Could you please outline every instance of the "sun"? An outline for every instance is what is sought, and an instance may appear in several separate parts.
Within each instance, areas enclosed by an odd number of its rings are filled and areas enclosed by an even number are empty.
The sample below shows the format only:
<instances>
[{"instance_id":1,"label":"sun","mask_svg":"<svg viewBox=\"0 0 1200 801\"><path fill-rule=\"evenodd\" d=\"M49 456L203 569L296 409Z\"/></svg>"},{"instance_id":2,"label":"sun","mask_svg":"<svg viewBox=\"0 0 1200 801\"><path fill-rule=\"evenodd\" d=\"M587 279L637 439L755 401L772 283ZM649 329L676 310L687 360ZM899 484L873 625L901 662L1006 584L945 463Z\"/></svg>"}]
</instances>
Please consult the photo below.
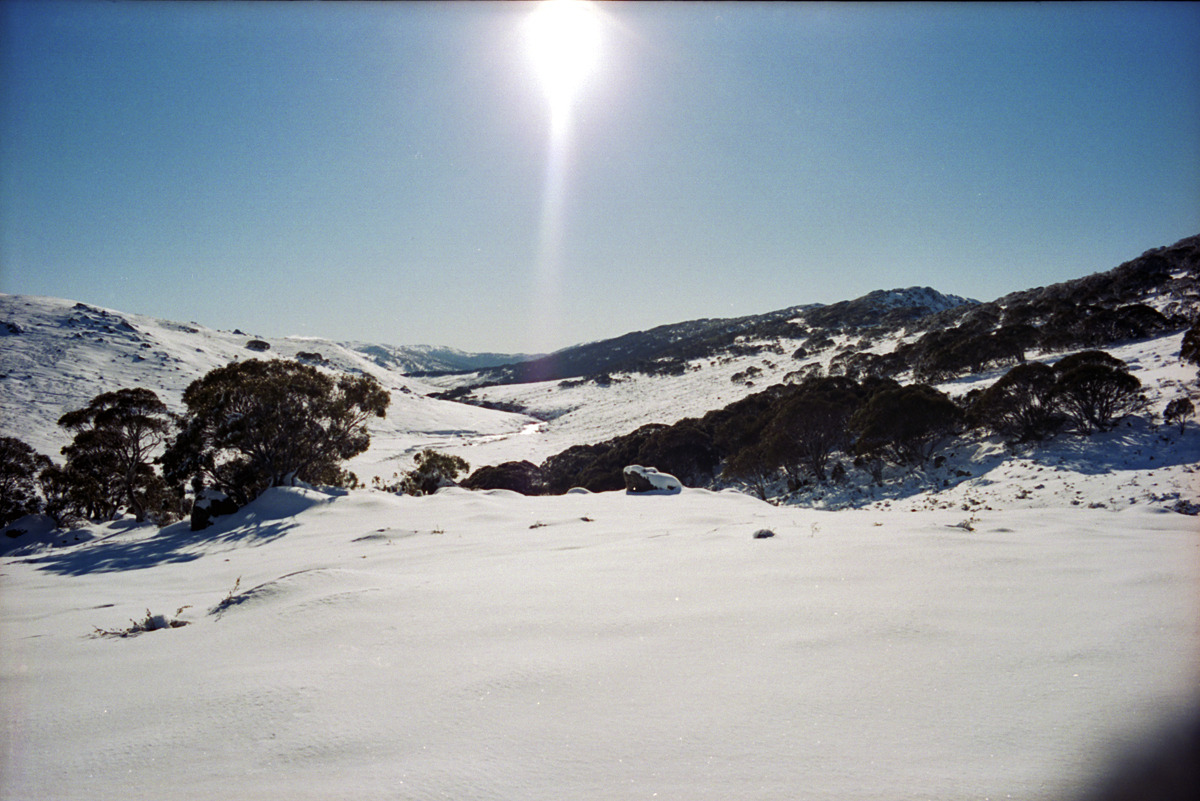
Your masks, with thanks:
<instances>
[{"instance_id":1,"label":"sun","mask_svg":"<svg viewBox=\"0 0 1200 801\"><path fill-rule=\"evenodd\" d=\"M595 69L600 49L600 26L597 12L586 0L546 0L528 17L525 33L530 55L534 63L537 74L549 97L552 108L561 109L571 103L583 81Z\"/></svg>"}]
</instances>

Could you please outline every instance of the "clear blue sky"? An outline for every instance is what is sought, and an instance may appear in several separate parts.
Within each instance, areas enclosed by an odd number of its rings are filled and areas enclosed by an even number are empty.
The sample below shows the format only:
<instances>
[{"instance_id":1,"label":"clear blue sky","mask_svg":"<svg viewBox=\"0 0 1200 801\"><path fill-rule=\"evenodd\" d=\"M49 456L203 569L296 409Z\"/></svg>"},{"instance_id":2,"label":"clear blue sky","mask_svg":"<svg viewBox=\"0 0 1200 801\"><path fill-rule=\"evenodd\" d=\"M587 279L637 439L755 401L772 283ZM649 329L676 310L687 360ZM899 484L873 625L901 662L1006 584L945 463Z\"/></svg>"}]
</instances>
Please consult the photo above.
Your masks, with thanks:
<instances>
[{"instance_id":1,"label":"clear blue sky","mask_svg":"<svg viewBox=\"0 0 1200 801\"><path fill-rule=\"evenodd\" d=\"M603 4L599 61L577 94L566 136L551 139L549 105L528 53L523 24L534 7L524 3L306 3L4 2L0 7L0 291L64 297L128 311L269 335L298 334L399 344L434 343L478 351L542 351L680 320L759 313L801 303L838 301L876 289L920 285L982 299L1095 272L1200 231L1200 7L1196 4Z\"/></svg>"}]
</instances>

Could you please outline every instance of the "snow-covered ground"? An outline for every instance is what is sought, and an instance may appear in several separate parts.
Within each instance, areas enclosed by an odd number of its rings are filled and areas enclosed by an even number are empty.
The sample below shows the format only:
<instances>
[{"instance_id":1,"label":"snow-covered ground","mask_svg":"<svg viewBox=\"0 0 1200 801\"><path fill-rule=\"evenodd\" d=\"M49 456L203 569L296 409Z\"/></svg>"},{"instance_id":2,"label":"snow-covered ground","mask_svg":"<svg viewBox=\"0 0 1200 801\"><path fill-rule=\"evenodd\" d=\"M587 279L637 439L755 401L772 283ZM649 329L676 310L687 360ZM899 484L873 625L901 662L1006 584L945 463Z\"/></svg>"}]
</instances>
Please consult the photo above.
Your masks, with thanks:
<instances>
[{"instance_id":1,"label":"snow-covered ground","mask_svg":"<svg viewBox=\"0 0 1200 801\"><path fill-rule=\"evenodd\" d=\"M1161 408L1180 393L1197 398L1195 370L1180 363L1178 334L1115 348L1148 390L1150 410L1112 432L1013 450L996 440L949 443L944 464L870 488L862 482L803 488L784 507L729 491L636 497L617 492L540 498L452 489L420 499L367 490L277 489L203 533L117 522L30 537L39 542L0 557L0 799L310 798L315 799L1056 799L1068 796L1157 721L1200 700L1200 528L1191 512L1200 501L1200 430L1162 426ZM267 353L246 350L251 337L38 298L0 297L19 333L0 332L0 429L55 457L66 438L54 420L104 390L147 385L176 410L186 384L228 360L318 351L337 369L369 372L393 393L388 417L372 426L372 448L350 464L364 480L405 470L417 448L437 447L479 466L522 458L537 462L573 444L605 440L650 422L670 423L730 403L815 360L827 364L840 345L796 361L791 340L756 355L696 362L682 377L618 376L611 386L575 382L488 388L479 397L522 405L531 416L432 399L438 381L410 379L334 342L270 339ZM943 385L955 395L998 379L998 371ZM186 625L138 633L149 614Z\"/></svg>"},{"instance_id":2,"label":"snow-covered ground","mask_svg":"<svg viewBox=\"0 0 1200 801\"><path fill-rule=\"evenodd\" d=\"M333 798L376 799L864 799L1063 798L1161 718L1195 700L1200 654L1197 608L1200 562L1195 519L1141 505L1118 512L1075 508L980 512L968 531L958 512L816 511L775 507L736 493L687 490L678 495L575 494L547 499L449 489L422 499L362 490L338 495L278 488L204 534L110 524L95 541L0 561L0 672L4 718L0 796L6 799ZM150 611L188 624L123 638L114 635Z\"/></svg>"}]
</instances>

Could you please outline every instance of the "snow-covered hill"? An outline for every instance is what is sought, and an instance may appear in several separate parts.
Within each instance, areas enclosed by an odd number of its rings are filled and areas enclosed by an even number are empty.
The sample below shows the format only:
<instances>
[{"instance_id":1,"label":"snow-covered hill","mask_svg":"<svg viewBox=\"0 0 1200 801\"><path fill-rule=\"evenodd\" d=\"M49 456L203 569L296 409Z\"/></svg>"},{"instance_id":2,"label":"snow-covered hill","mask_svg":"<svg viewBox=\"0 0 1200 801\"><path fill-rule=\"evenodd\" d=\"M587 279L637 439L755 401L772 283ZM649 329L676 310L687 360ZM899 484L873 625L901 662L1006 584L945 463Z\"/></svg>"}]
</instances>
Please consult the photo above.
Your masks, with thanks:
<instances>
[{"instance_id":1,"label":"snow-covered hill","mask_svg":"<svg viewBox=\"0 0 1200 801\"><path fill-rule=\"evenodd\" d=\"M422 345L410 346L396 346L371 343L352 342L345 344L349 349L366 356L387 369L405 374L452 373L477 370L541 358L537 355L488 353L471 353L447 347Z\"/></svg>"},{"instance_id":2,"label":"snow-covered hill","mask_svg":"<svg viewBox=\"0 0 1200 801\"><path fill-rule=\"evenodd\" d=\"M0 294L0 432L23 440L39 451L55 458L69 439L56 422L65 412L85 406L98 393L137 385L155 391L172 410L181 411L183 389L206 373L233 360L255 358L292 358L342 371L372 375L392 394L389 418L372 424L380 473L389 475L399 468L394 458L449 437L478 438L517 433L537 422L525 416L427 398L429 387L376 358L377 354L327 340L311 338L255 336L238 331L217 331L192 323L171 322L58 299Z\"/></svg>"},{"instance_id":3,"label":"snow-covered hill","mask_svg":"<svg viewBox=\"0 0 1200 801\"><path fill-rule=\"evenodd\" d=\"M878 290L859 298L827 305L813 304L790 307L768 313L728 319L701 319L659 326L649 330L632 332L610 339L573 346L538 359L481 370L475 374L448 379L446 386L461 386L524 383L598 376L613 372L678 373L686 362L725 357L745 352L744 342L792 337L809 328L832 331L910 323L954 308L976 306L979 302L941 293L927 286L904 289Z\"/></svg>"},{"instance_id":4,"label":"snow-covered hill","mask_svg":"<svg viewBox=\"0 0 1200 801\"><path fill-rule=\"evenodd\" d=\"M813 309L847 309L876 316L904 308L909 316L958 306L961 299L916 289L872 293L863 299L829 307L805 306L734 321L696 321L572 349L581 365L600 353L610 355L651 339L659 354L664 342L682 348L715 340L732 347L710 357L691 360L685 375L626 374L600 392L596 382L544 382L483 389L467 399L510 405L515 411L447 401L428 396L457 385L480 381L480 373L422 377L407 374L443 371L447 349L408 348L212 330L198 324L166 321L61 299L0 294L0 433L20 438L39 451L55 458L70 438L56 423L65 412L85 406L97 393L140 385L156 392L172 410L181 410L182 390L211 369L241 358L293 358L341 371L370 374L393 393L387 420L371 422L372 449L350 465L364 482L408 469L413 453L427 446L457 453L476 466L512 459L540 460L570 445L603 440L650 422L670 422L723 405L810 363L827 364L839 347L864 346L859 337L835 335L836 345L800 363L787 356L804 339L761 333L794 328L788 322ZM503 356L458 354L457 363ZM731 382L741 372L752 376ZM878 346L893 347L890 338Z\"/></svg>"},{"instance_id":5,"label":"snow-covered hill","mask_svg":"<svg viewBox=\"0 0 1200 801\"><path fill-rule=\"evenodd\" d=\"M886 487L872 487L869 481L807 487L790 502L822 508L979 509L1054 507L1073 505L1120 508L1137 503L1163 508L1200 509L1200 430L1192 423L1182 435L1175 427L1161 425L1163 408L1175 397L1189 396L1200 406L1195 368L1179 361L1180 333L1111 348L1111 354L1125 361L1146 390L1149 408L1113 433L1089 437L1063 436L1050 442L1013 449L996 436L979 441L966 437L945 449L942 465L917 473L895 475ZM588 381L563 387L559 382L484 388L473 394L520 408L544 421L527 436L448 441L444 448L477 466L526 459L536 463L575 444L600 442L650 422L670 424L727 404L755 390L729 378L757 366L759 387L779 382L794 366L776 356L739 357L674 377L627 375L604 387ZM1005 372L999 369L940 384L939 388L956 397L991 384ZM1031 359L1053 362L1062 354L1031 354ZM804 361L807 365L829 361L829 354Z\"/></svg>"},{"instance_id":6,"label":"snow-covered hill","mask_svg":"<svg viewBox=\"0 0 1200 801\"><path fill-rule=\"evenodd\" d=\"M693 321L580 347L572 358L576 364L613 363L616 354L662 354L634 369L572 379L476 386L487 373L413 377L395 348L304 338L270 338L160 320L55 299L0 295L0 432L21 438L42 452L55 457L68 438L55 422L66 411L83 406L99 392L135 385L152 389L176 410L185 386L214 367L245 358L299 358L337 370L371 374L392 392L387 419L371 422L372 448L349 465L365 484L409 469L414 452L429 446L464 458L474 468L522 459L537 463L571 446L605 441L650 423L671 424L725 406L773 384L794 382L805 376L851 370L864 356L893 354L926 336L930 325L955 325L972 317L999 319L1006 307L943 295L927 288L873 292L856 300L826 305L803 306L734 321ZM1163 334L1110 347L1142 383L1151 405L1116 448L1094 440L1065 439L1022 455L1011 453L997 441L964 443L950 452L939 473L898 478L887 491L869 490L861 483L800 493L792 501L832 508L875 503L965 505L978 485L1001 482L1007 489L990 494L1016 504L1116 503L1117 497L1157 503L1200 503L1192 470L1197 461L1194 427L1180 436L1156 424L1169 400L1189 395L1200 405L1194 369L1179 360L1179 328ZM1187 266L1196 248L1189 239L1173 248L1185 252L1160 270L1169 283L1147 281L1143 267L1159 250L1109 272L1064 285L1012 295L1007 302L1041 310L1042 296L1113 294L1114 284L1131 299L1177 315L1196 306ZM1073 475L1092 477L1064 483L1096 490L1065 494L1013 467L1026 457L1034 474L1050 465L1072 464ZM989 385L1005 371L992 369L942 382L941 388L954 396ZM1145 453L1159 454L1154 481L1142 481ZM1064 352L1031 350L1024 355L1030 360L1056 361ZM910 371L896 376L905 382L915 380Z\"/></svg>"}]
</instances>

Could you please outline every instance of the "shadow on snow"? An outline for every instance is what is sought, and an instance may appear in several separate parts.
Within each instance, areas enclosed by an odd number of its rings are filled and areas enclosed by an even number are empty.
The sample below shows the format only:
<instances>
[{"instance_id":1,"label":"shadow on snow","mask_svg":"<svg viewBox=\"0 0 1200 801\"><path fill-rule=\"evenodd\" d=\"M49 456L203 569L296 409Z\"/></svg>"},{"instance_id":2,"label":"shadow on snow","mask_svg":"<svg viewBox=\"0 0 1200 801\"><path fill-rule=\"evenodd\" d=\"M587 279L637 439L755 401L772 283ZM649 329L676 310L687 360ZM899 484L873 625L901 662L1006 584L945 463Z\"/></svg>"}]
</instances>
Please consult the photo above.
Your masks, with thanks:
<instances>
[{"instance_id":1,"label":"shadow on snow","mask_svg":"<svg viewBox=\"0 0 1200 801\"><path fill-rule=\"evenodd\" d=\"M1191 424L1183 434L1173 426L1154 426L1142 417L1130 417L1112 431L1082 435L1063 432L1049 440L1010 446L968 457L963 454L979 443L957 443L940 451L947 457L944 467L928 465L923 469L892 468L891 476L881 485L875 484L858 471L860 480L838 485L832 482L810 484L782 498L787 505L833 509L862 508L883 501L900 501L925 493L933 495L954 489L967 482L982 488L994 483L987 475L1014 458L1026 460L1034 466L1054 470L1065 470L1085 475L1103 475L1119 471L1141 471L1196 464L1200 461L1200 429Z\"/></svg>"},{"instance_id":2,"label":"shadow on snow","mask_svg":"<svg viewBox=\"0 0 1200 801\"><path fill-rule=\"evenodd\" d=\"M21 562L38 565L39 569L63 575L78 575L146 569L166 564L191 562L207 554L240 546L260 546L279 539L298 524L288 519L249 521L241 513L233 515L228 521L219 521L206 531L192 532L188 522L177 523L156 531L145 524L117 524L118 531L76 546L51 551L20 559ZM148 532L144 537L134 539L139 528L146 528Z\"/></svg>"}]
</instances>

